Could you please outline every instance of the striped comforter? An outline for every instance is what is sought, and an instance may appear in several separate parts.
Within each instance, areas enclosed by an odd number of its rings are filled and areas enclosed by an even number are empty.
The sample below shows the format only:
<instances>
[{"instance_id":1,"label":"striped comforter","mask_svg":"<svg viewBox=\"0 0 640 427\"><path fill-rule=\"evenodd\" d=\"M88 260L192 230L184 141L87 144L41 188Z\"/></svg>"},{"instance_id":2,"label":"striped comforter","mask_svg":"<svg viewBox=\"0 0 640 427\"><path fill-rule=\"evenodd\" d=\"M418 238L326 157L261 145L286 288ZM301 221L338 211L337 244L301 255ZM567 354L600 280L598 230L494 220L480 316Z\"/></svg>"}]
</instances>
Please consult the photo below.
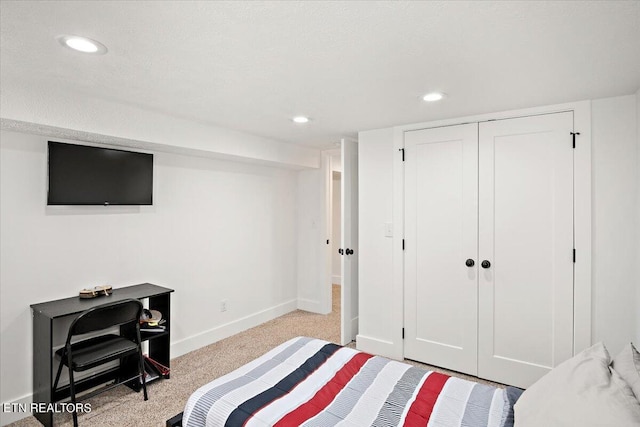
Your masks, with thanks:
<instances>
[{"instance_id":1,"label":"striped comforter","mask_svg":"<svg viewBox=\"0 0 640 427\"><path fill-rule=\"evenodd\" d=\"M198 389L188 400L183 417L183 427L254 426L313 426L317 427L340 426L382 426L505 427L514 425L512 407L516 397L510 391L476 383L417 368L407 364L368 354L320 340L302 337L290 340L250 363Z\"/></svg>"}]
</instances>

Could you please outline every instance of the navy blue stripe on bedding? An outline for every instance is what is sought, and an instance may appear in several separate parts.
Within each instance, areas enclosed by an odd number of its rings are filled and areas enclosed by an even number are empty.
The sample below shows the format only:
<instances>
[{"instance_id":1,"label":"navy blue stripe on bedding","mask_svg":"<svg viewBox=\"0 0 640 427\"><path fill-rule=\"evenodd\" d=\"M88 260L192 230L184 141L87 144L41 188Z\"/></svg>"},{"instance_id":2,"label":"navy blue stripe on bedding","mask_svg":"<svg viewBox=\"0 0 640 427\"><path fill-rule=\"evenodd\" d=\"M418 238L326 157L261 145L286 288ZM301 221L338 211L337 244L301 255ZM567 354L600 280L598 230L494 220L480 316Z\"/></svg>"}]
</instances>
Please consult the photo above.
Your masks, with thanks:
<instances>
[{"instance_id":1,"label":"navy blue stripe on bedding","mask_svg":"<svg viewBox=\"0 0 640 427\"><path fill-rule=\"evenodd\" d=\"M505 420L503 427L513 427L515 422L514 417L514 406L517 401L525 390L515 387L507 386L505 392L508 405L508 413Z\"/></svg>"},{"instance_id":2,"label":"navy blue stripe on bedding","mask_svg":"<svg viewBox=\"0 0 640 427\"><path fill-rule=\"evenodd\" d=\"M326 362L341 346L330 343L323 346L320 350L310 357L301 365L275 385L241 404L231 412L225 423L225 427L237 426L241 426L258 411L270 403L288 393L311 374Z\"/></svg>"}]
</instances>

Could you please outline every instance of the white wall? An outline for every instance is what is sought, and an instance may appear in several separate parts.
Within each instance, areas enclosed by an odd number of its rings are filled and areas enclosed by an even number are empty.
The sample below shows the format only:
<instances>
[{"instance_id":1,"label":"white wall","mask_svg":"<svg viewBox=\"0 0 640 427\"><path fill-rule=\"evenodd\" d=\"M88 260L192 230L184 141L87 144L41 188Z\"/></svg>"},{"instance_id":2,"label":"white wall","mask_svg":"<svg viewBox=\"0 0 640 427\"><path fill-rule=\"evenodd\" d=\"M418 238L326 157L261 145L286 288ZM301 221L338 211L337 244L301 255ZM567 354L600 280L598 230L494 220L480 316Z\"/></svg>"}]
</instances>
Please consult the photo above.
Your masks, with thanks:
<instances>
[{"instance_id":1,"label":"white wall","mask_svg":"<svg viewBox=\"0 0 640 427\"><path fill-rule=\"evenodd\" d=\"M330 257L328 256L326 240L331 238L328 226L329 210L328 189L330 174L328 167L328 157L324 156L322 169L306 170L298 172L297 215L298 248L295 254L291 254L297 261L297 288L298 308L307 311L325 314L331 312L330 287Z\"/></svg>"},{"instance_id":2,"label":"white wall","mask_svg":"<svg viewBox=\"0 0 640 427\"><path fill-rule=\"evenodd\" d=\"M632 339L640 340L640 273L639 269L640 203L636 200L640 191L639 146L637 131L638 113L636 109L639 94L593 101L592 116L592 199L593 209L592 286L592 340L603 340L613 353L619 351L624 343ZM397 338L397 332L402 326L402 317L394 315L394 308L402 298L402 291L392 287L393 256L392 241L403 237L384 238L383 224L399 218L392 219L394 193L393 160L397 153L394 147L393 128L362 132L359 136L360 186L360 332L357 343L358 348L391 356L398 355L402 345Z\"/></svg>"},{"instance_id":3,"label":"white wall","mask_svg":"<svg viewBox=\"0 0 640 427\"><path fill-rule=\"evenodd\" d=\"M172 358L295 309L296 305L297 200L298 172L242 163L155 152L154 205L138 207L46 207L47 169L47 137L3 131L0 135L0 239L1 402L29 402L32 388L31 367L32 338L30 304L76 295L81 288L110 283L115 287L148 282L175 289L172 299ZM228 299L228 312L219 312L221 299ZM12 414L2 414L2 423L7 423Z\"/></svg>"},{"instance_id":4,"label":"white wall","mask_svg":"<svg viewBox=\"0 0 640 427\"><path fill-rule=\"evenodd\" d=\"M385 237L384 224L393 222L393 190L392 186L393 160L393 129L383 129L359 133L358 143L359 191L359 330L357 338L357 347L366 351L393 357L398 355L392 351L401 343L397 342L398 332L402 326L394 317L392 307L397 299L402 299L402 294L395 294L392 287L392 272L393 238Z\"/></svg>"},{"instance_id":5,"label":"white wall","mask_svg":"<svg viewBox=\"0 0 640 427\"><path fill-rule=\"evenodd\" d=\"M592 104L592 137L593 161L592 170L593 192L593 322L592 336L594 342L603 341L614 355L621 350L624 344L632 340L637 332L637 314L640 309L635 298L640 281L636 264L638 247L638 214L636 200L639 185L638 174L636 124L637 117L635 95L594 100Z\"/></svg>"}]
</instances>

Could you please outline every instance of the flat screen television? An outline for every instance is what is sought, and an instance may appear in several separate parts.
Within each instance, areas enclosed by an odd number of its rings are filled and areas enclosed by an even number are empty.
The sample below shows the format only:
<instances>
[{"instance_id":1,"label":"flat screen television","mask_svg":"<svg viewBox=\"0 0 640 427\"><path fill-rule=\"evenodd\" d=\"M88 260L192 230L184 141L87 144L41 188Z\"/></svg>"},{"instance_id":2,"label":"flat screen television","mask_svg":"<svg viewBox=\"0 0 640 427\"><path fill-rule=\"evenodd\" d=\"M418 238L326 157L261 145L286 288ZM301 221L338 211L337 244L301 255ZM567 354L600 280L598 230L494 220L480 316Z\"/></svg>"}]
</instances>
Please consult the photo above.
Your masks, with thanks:
<instances>
[{"instance_id":1,"label":"flat screen television","mask_svg":"<svg viewBox=\"0 0 640 427\"><path fill-rule=\"evenodd\" d=\"M144 153L48 141L48 205L151 205L153 184L153 155Z\"/></svg>"}]
</instances>

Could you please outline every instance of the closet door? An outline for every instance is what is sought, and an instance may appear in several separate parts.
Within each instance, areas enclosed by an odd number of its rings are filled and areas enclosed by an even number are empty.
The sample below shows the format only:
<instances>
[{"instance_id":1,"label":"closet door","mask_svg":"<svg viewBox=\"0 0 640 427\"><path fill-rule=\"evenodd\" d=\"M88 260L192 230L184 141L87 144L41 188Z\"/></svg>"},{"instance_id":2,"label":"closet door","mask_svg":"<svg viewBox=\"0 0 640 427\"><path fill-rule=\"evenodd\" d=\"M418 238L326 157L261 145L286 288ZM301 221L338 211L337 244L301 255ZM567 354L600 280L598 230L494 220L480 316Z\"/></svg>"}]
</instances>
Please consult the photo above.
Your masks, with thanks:
<instances>
[{"instance_id":1,"label":"closet door","mask_svg":"<svg viewBox=\"0 0 640 427\"><path fill-rule=\"evenodd\" d=\"M405 132L405 294L404 298L405 318L405 357L475 375L477 371L477 177L477 124L471 124Z\"/></svg>"},{"instance_id":2,"label":"closet door","mask_svg":"<svg viewBox=\"0 0 640 427\"><path fill-rule=\"evenodd\" d=\"M570 112L480 123L479 131L479 263L487 262L479 270L479 321L478 376L521 387L528 387L553 367L572 356L573 326L573 152L570 133L573 129L573 116Z\"/></svg>"}]
</instances>

